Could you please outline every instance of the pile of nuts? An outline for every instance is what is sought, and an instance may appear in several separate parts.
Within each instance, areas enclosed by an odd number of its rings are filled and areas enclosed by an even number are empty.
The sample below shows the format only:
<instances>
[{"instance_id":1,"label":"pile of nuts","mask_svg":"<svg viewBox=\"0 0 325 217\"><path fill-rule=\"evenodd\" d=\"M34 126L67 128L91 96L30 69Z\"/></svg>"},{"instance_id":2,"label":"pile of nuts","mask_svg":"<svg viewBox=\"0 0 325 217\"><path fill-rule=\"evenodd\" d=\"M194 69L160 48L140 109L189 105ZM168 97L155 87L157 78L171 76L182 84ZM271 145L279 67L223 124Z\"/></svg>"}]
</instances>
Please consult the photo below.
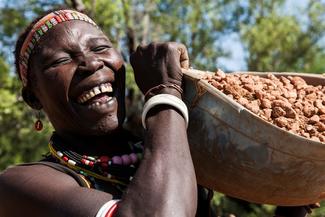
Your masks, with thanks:
<instances>
[{"instance_id":1,"label":"pile of nuts","mask_svg":"<svg viewBox=\"0 0 325 217\"><path fill-rule=\"evenodd\" d=\"M313 140L325 143L325 85L313 86L306 83L305 80L298 76L281 76L277 77L270 73L265 77L249 74L226 74L219 69L214 75L209 75L204 79L221 91L263 119L281 128L291 132Z\"/></svg>"}]
</instances>

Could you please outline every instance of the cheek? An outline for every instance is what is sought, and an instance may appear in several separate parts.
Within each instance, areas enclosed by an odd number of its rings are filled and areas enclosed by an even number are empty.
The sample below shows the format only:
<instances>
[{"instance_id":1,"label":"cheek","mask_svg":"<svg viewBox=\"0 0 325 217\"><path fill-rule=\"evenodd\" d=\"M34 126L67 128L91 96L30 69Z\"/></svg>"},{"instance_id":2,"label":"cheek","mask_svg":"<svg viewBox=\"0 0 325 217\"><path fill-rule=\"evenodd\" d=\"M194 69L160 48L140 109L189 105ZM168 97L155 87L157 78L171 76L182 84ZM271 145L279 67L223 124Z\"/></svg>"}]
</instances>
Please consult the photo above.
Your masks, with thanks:
<instances>
[{"instance_id":1,"label":"cheek","mask_svg":"<svg viewBox=\"0 0 325 217\"><path fill-rule=\"evenodd\" d=\"M120 71L124 64L124 62L122 57L118 51L114 49L110 55L109 56L108 61L112 63L111 64L114 68L115 71Z\"/></svg>"},{"instance_id":2,"label":"cheek","mask_svg":"<svg viewBox=\"0 0 325 217\"><path fill-rule=\"evenodd\" d=\"M124 62L121 56L117 61L117 70L115 71L120 71L123 66L124 66Z\"/></svg>"},{"instance_id":3,"label":"cheek","mask_svg":"<svg viewBox=\"0 0 325 217\"><path fill-rule=\"evenodd\" d=\"M46 97L55 98L58 100L65 98L68 98L69 88L71 81L71 77L68 73L64 73L66 72L65 67L61 67L59 71L57 70L49 70L40 75L37 79L38 81L39 90L41 90L39 94L43 95L43 97Z\"/></svg>"},{"instance_id":4,"label":"cheek","mask_svg":"<svg viewBox=\"0 0 325 217\"><path fill-rule=\"evenodd\" d=\"M43 80L46 86L52 83L56 85L58 85L57 88L61 88L68 89L69 86L72 80L72 79L75 69L74 70L75 67L73 63L69 63L71 64L65 64L61 66L51 69L44 71L44 73L42 75Z\"/></svg>"}]
</instances>

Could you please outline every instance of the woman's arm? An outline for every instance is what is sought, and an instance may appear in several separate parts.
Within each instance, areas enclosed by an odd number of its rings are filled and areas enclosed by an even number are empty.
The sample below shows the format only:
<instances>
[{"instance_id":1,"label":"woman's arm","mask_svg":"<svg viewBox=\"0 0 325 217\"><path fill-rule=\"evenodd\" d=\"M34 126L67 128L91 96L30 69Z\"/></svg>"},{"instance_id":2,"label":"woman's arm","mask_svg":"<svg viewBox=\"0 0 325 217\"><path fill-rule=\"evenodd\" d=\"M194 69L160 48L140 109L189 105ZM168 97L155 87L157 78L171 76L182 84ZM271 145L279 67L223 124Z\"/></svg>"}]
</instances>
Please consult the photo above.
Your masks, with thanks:
<instances>
[{"instance_id":1,"label":"woman's arm","mask_svg":"<svg viewBox=\"0 0 325 217\"><path fill-rule=\"evenodd\" d=\"M149 112L146 120L147 130L145 136L144 147L145 145L144 157L136 174L121 202L116 216L126 216L130 217L135 216L164 216L172 217L195 216L197 204L197 191L195 174L187 140L186 125L184 118L174 107L165 105L160 105L155 107ZM145 47L140 47L131 59L131 63L134 69L137 83L144 94L149 89L160 84L172 83L177 85L181 85L182 74L181 73L181 63L188 59L185 46L174 43L167 44L151 44ZM161 89L160 93L169 93L180 98L181 96L178 91L171 88Z\"/></svg>"},{"instance_id":2,"label":"woman's arm","mask_svg":"<svg viewBox=\"0 0 325 217\"><path fill-rule=\"evenodd\" d=\"M111 195L97 190L80 187L78 183L71 176L46 166L40 165L34 165L32 166L19 166L8 169L0 175L0 216L9 217L34 216L35 217L75 217L94 217L103 204L112 199Z\"/></svg>"}]
</instances>

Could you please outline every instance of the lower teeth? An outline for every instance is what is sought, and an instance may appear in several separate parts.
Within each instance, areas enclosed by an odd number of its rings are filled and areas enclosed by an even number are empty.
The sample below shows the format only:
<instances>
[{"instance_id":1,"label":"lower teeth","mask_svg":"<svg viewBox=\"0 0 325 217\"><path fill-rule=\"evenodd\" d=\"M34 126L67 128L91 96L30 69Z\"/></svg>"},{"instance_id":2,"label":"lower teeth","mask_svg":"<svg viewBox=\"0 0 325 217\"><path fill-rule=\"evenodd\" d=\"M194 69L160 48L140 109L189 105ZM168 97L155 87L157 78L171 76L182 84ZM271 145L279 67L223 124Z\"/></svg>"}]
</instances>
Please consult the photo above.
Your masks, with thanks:
<instances>
[{"instance_id":1,"label":"lower teeth","mask_svg":"<svg viewBox=\"0 0 325 217\"><path fill-rule=\"evenodd\" d=\"M97 102L96 102L92 104L88 105L88 108L93 108L97 107L102 106L109 103L112 98L113 97L109 97L106 102L101 102L103 103Z\"/></svg>"}]
</instances>

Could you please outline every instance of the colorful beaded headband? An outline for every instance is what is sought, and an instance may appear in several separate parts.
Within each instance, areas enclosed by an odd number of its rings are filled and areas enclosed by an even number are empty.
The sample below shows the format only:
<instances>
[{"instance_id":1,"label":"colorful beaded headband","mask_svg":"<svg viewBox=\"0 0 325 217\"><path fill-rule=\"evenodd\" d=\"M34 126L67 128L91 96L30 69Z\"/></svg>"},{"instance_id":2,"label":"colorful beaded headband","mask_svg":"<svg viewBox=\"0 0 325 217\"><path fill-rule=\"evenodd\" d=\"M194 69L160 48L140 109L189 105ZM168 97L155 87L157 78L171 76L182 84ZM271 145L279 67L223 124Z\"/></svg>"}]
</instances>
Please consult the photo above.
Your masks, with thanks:
<instances>
[{"instance_id":1,"label":"colorful beaded headband","mask_svg":"<svg viewBox=\"0 0 325 217\"><path fill-rule=\"evenodd\" d=\"M63 22L73 20L78 20L85 21L95 26L97 26L95 22L86 15L77 11L69 10L58 10L46 15L35 24L32 29L29 33L24 42L20 52L19 65L19 72L21 80L22 80L23 86L27 86L27 78L28 62L31 54L35 46L40 39L48 30L52 28L56 25Z\"/></svg>"}]
</instances>

